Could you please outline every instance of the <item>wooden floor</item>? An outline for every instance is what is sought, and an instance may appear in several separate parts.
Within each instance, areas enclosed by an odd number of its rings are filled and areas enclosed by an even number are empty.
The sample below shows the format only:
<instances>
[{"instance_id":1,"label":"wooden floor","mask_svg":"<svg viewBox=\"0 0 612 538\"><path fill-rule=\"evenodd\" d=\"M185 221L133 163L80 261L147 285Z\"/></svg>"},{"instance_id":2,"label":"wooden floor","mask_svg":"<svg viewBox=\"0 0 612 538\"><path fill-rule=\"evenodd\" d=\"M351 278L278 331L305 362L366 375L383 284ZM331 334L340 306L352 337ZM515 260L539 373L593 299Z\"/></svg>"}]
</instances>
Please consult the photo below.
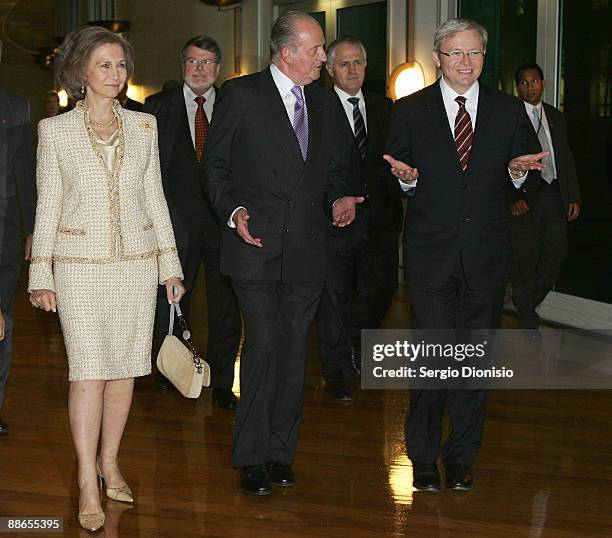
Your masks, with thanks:
<instances>
[{"instance_id":1,"label":"wooden floor","mask_svg":"<svg viewBox=\"0 0 612 538\"><path fill-rule=\"evenodd\" d=\"M313 338L309 362L303 425L295 469L298 485L258 499L237 493L237 474L229 464L233 413L213 408L209 390L196 401L184 399L178 393L158 394L150 376L139 380L121 452L121 465L137 500L133 506L105 500L106 526L96 535L109 537L200 536L274 537L301 536L349 537L364 536L458 537L557 537L612 536L612 391L491 391L484 442L475 470L476 488L470 493L421 493L413 491L411 468L404 452L403 432L408 397L404 391L359 391L356 381L354 402L346 405L329 399L322 391ZM23 277L17 299L14 359L3 416L12 429L10 435L0 439L0 516L31 516L64 517L64 536L88 536L75 522L77 493L74 456L67 421L67 374L62 339L57 318L28 307ZM397 329L408 324L408 307L405 290L401 290L384 324ZM193 327L201 348L206 335Z\"/></svg>"}]
</instances>

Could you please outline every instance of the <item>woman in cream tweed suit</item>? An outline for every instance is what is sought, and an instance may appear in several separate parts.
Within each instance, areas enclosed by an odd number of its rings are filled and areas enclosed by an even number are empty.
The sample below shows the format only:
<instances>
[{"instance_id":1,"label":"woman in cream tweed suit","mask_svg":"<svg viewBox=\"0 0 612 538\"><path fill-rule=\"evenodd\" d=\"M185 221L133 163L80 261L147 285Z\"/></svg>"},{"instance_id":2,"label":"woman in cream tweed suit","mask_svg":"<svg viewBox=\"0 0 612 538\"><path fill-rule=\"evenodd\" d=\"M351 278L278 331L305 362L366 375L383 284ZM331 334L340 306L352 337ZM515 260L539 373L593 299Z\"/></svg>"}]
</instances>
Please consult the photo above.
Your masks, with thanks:
<instances>
[{"instance_id":1,"label":"woman in cream tweed suit","mask_svg":"<svg viewBox=\"0 0 612 538\"><path fill-rule=\"evenodd\" d=\"M158 282L166 286L169 303L178 301L184 292L181 282L183 277L161 182L155 118L147 114L124 110L115 99L133 71L132 47L120 37L100 27L87 27L68 35L60 51L57 74L61 84L78 101L73 111L40 121L37 176L38 198L29 281L30 301L36 307L58 312L66 345L69 367L69 412L72 434L78 458L79 504L79 522L85 529L94 530L104 525L104 518L96 474L105 482L107 497L132 503L132 493L117 466L117 455L132 400L134 378L151 372L150 351Z\"/></svg>"}]
</instances>

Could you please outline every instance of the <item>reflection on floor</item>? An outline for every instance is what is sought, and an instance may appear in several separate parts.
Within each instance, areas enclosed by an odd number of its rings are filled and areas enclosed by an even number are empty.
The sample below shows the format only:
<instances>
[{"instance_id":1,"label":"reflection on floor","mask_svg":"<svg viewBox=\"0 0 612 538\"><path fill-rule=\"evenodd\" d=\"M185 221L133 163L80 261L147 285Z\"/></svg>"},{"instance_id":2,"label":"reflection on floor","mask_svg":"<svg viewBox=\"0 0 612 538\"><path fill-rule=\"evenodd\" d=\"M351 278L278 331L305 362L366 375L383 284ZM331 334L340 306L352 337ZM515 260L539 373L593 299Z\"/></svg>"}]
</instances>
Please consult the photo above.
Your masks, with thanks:
<instances>
[{"instance_id":1,"label":"reflection on floor","mask_svg":"<svg viewBox=\"0 0 612 538\"><path fill-rule=\"evenodd\" d=\"M105 500L106 526L98 535L131 537L246 536L278 537L297 536L391 536L574 537L612 535L612 397L611 391L494 391L490 394L484 444L475 468L476 487L471 493L420 493L413 491L410 464L405 455L403 433L408 398L404 391L360 391L356 379L352 404L331 401L323 390L313 336L310 347L303 426L295 469L299 483L264 498L251 498L237 493L237 474L229 465L233 413L213 408L210 391L206 390L198 401L188 400L176 393L158 394L150 377L138 380L134 404L121 452L121 465L137 500L132 506ZM0 516L63 516L66 536L89 535L77 527L75 516L77 497L75 462L68 426L66 406L67 380L63 345L56 317L28 308L25 293L18 292L14 360L3 416L12 429L10 435L0 439ZM384 324L391 328L405 327L409 314L406 292L401 289ZM204 326L204 312L198 312L192 326L197 343L202 350L206 335L195 327Z\"/></svg>"}]
</instances>

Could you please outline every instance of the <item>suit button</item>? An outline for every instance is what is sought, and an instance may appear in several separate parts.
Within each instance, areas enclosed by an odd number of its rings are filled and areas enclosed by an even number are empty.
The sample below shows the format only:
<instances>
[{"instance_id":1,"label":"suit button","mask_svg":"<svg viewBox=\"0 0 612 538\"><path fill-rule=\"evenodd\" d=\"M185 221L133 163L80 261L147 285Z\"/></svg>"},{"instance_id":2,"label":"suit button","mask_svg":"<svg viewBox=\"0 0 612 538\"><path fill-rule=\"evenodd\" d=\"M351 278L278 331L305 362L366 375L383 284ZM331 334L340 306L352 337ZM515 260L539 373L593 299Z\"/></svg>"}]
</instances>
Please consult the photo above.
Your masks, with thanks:
<instances>
[{"instance_id":1,"label":"suit button","mask_svg":"<svg viewBox=\"0 0 612 538\"><path fill-rule=\"evenodd\" d=\"M465 190L469 189L469 185L465 183L463 183L462 186L463 189Z\"/></svg>"},{"instance_id":2,"label":"suit button","mask_svg":"<svg viewBox=\"0 0 612 538\"><path fill-rule=\"evenodd\" d=\"M288 200L287 205L291 206L292 204L292 200Z\"/></svg>"},{"instance_id":3,"label":"suit button","mask_svg":"<svg viewBox=\"0 0 612 538\"><path fill-rule=\"evenodd\" d=\"M290 232L289 231L288 227L285 227L284 232L286 233Z\"/></svg>"},{"instance_id":4,"label":"suit button","mask_svg":"<svg viewBox=\"0 0 612 538\"><path fill-rule=\"evenodd\" d=\"M467 222L471 221L471 219L466 217L459 217L459 221L462 222Z\"/></svg>"}]
</instances>

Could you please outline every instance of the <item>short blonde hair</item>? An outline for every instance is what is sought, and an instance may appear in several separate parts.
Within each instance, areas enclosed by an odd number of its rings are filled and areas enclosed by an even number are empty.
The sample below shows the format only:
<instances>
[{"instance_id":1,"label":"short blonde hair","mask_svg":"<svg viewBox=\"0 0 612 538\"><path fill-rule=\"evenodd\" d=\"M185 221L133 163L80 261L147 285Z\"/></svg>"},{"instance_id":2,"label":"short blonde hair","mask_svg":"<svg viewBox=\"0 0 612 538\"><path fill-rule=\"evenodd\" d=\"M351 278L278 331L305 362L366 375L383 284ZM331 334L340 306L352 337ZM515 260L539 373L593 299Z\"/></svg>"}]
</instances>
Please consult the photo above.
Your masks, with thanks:
<instances>
[{"instance_id":1,"label":"short blonde hair","mask_svg":"<svg viewBox=\"0 0 612 538\"><path fill-rule=\"evenodd\" d=\"M73 100L82 100L85 96L83 89L85 85L85 71L93 51L104 44L117 44L122 47L125 57L128 81L134 72L134 57L132 45L119 35L99 26L86 26L68 34L61 45L58 57L55 63L56 76L60 85Z\"/></svg>"}]
</instances>

